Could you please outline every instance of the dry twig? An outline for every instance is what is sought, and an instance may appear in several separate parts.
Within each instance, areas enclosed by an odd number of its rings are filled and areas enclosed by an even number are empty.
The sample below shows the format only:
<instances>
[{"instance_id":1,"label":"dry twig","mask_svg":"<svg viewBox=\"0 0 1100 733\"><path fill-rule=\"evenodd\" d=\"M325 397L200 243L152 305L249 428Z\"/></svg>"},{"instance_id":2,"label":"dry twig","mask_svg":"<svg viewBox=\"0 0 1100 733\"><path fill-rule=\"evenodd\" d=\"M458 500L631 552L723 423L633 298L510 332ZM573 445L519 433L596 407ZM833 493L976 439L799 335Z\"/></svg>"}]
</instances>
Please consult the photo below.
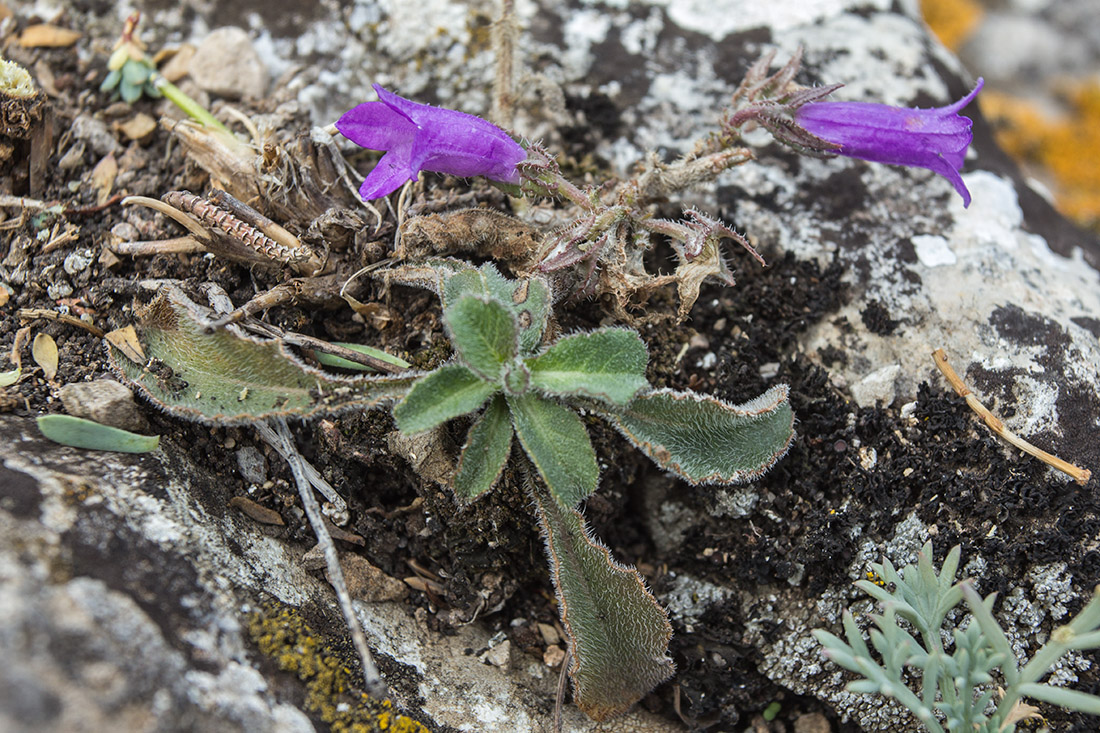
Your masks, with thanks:
<instances>
[{"instance_id":1,"label":"dry twig","mask_svg":"<svg viewBox=\"0 0 1100 733\"><path fill-rule=\"evenodd\" d=\"M299 453L286 421L280 418L272 421L274 427L262 422L254 423L259 435L286 459L293 473L305 511L316 536L327 567L329 580L337 596L338 602L362 665L366 692L378 700L386 699L387 690L369 649L363 629L355 612L339 561L335 546L325 524L321 509L313 493L319 474Z\"/></svg>"},{"instance_id":2,"label":"dry twig","mask_svg":"<svg viewBox=\"0 0 1100 733\"><path fill-rule=\"evenodd\" d=\"M1091 471L1080 468L1036 447L1013 433L973 395L950 365L946 354L941 347L933 352L934 363L955 390L959 396L964 397L971 409L982 418L986 425L997 435L1011 444L1073 478L1079 485L1085 485L1091 477Z\"/></svg>"}]
</instances>

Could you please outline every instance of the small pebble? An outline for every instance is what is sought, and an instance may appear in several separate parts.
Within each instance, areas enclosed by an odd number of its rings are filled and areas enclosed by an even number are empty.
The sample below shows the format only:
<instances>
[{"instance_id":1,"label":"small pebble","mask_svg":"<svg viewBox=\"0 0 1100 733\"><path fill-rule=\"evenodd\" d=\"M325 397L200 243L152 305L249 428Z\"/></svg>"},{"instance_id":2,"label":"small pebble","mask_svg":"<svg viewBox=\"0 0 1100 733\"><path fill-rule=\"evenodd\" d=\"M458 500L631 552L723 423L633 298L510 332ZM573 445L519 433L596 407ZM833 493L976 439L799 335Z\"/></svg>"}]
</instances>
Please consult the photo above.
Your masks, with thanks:
<instances>
[{"instance_id":1,"label":"small pebble","mask_svg":"<svg viewBox=\"0 0 1100 733\"><path fill-rule=\"evenodd\" d=\"M123 148L105 122L87 114L80 114L69 124L69 133L74 139L86 142L99 157L105 156L111 153L121 153Z\"/></svg>"},{"instance_id":2,"label":"small pebble","mask_svg":"<svg viewBox=\"0 0 1100 733\"><path fill-rule=\"evenodd\" d=\"M136 432L144 432L148 427L148 423L134 401L132 392L125 386L114 380L102 379L90 382L72 383L65 385L59 390L58 394L66 410L70 415L87 419L106 425Z\"/></svg>"},{"instance_id":3,"label":"small pebble","mask_svg":"<svg viewBox=\"0 0 1100 733\"><path fill-rule=\"evenodd\" d=\"M197 86L208 92L232 99L263 97L267 90L268 74L266 67L253 45L246 31L237 27L223 27L213 31L202 41L189 65L190 76Z\"/></svg>"},{"instance_id":4,"label":"small pebble","mask_svg":"<svg viewBox=\"0 0 1100 733\"><path fill-rule=\"evenodd\" d=\"M564 649L557 645L550 645L545 651L543 657L544 662L548 667L555 668L559 666L563 662L565 655Z\"/></svg>"},{"instance_id":5,"label":"small pebble","mask_svg":"<svg viewBox=\"0 0 1100 733\"><path fill-rule=\"evenodd\" d=\"M47 294L50 299L57 300L70 296L73 292L73 288L67 280L61 279L47 286Z\"/></svg>"},{"instance_id":6,"label":"small pebble","mask_svg":"<svg viewBox=\"0 0 1100 733\"><path fill-rule=\"evenodd\" d=\"M511 667L511 643L508 639L486 651L481 657L481 660L499 668L505 669Z\"/></svg>"},{"instance_id":7,"label":"small pebble","mask_svg":"<svg viewBox=\"0 0 1100 733\"><path fill-rule=\"evenodd\" d=\"M797 717L794 723L794 733L830 733L832 729L828 720L822 713L815 712L801 715Z\"/></svg>"},{"instance_id":8,"label":"small pebble","mask_svg":"<svg viewBox=\"0 0 1100 733\"><path fill-rule=\"evenodd\" d=\"M544 642L548 646L556 645L560 640L560 636L557 630L554 626L549 624L539 623L538 628L540 634Z\"/></svg>"},{"instance_id":9,"label":"small pebble","mask_svg":"<svg viewBox=\"0 0 1100 733\"><path fill-rule=\"evenodd\" d=\"M259 450L252 446L245 446L236 452L237 465L242 478L252 484L264 484L267 479L267 469L266 460Z\"/></svg>"},{"instance_id":10,"label":"small pebble","mask_svg":"<svg viewBox=\"0 0 1100 733\"><path fill-rule=\"evenodd\" d=\"M63 270L70 275L75 275L85 270L95 259L95 254L91 248L84 248L73 252L66 257L63 263Z\"/></svg>"},{"instance_id":11,"label":"small pebble","mask_svg":"<svg viewBox=\"0 0 1100 733\"><path fill-rule=\"evenodd\" d=\"M766 379L771 379L777 376L779 371L780 366L778 362L768 362L760 366L759 371L761 378Z\"/></svg>"}]
</instances>

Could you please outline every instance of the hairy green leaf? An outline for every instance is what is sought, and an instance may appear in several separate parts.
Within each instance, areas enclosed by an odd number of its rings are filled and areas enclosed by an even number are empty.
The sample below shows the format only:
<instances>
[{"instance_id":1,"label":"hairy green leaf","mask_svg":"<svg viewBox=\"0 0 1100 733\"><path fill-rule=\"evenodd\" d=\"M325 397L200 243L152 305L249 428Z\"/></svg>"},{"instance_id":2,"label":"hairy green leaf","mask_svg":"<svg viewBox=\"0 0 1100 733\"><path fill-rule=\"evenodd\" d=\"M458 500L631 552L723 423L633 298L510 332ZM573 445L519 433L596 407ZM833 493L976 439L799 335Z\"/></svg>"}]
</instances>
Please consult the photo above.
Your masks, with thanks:
<instances>
[{"instance_id":1,"label":"hairy green leaf","mask_svg":"<svg viewBox=\"0 0 1100 733\"><path fill-rule=\"evenodd\" d=\"M563 507L539 487L534 492L550 561L553 581L558 594L561 618L569 640L572 662L568 670L574 686L574 699L580 709L595 720L600 721L623 712L674 672L674 665L667 653L672 630L665 612L650 593L638 571L615 562L607 548L591 536L579 511Z\"/></svg>"},{"instance_id":2,"label":"hairy green leaf","mask_svg":"<svg viewBox=\"0 0 1100 733\"><path fill-rule=\"evenodd\" d=\"M691 392L677 392L665 389L642 394L622 408L592 402L593 409L606 416L616 428L659 465L691 483L738 483L758 478L786 453L793 438L793 414L789 404L786 385L772 388L757 398L741 405L732 405L721 400Z\"/></svg>"},{"instance_id":3,"label":"hairy green leaf","mask_svg":"<svg viewBox=\"0 0 1100 733\"><path fill-rule=\"evenodd\" d=\"M507 400L516 434L525 450L558 503L570 509L596 490L599 472L595 453L583 423L573 411L557 403L528 392L519 396L508 396Z\"/></svg>"},{"instance_id":4,"label":"hairy green leaf","mask_svg":"<svg viewBox=\"0 0 1100 733\"><path fill-rule=\"evenodd\" d=\"M502 378L501 371L503 365L514 358L517 352L517 326L514 318L504 306L494 300L465 295L444 310L443 316L453 345L461 360L475 372L487 380L498 383Z\"/></svg>"},{"instance_id":5,"label":"hairy green leaf","mask_svg":"<svg viewBox=\"0 0 1100 733\"><path fill-rule=\"evenodd\" d=\"M304 365L276 341L261 341L238 335L226 328L207 334L199 307L172 289L149 305L137 330L139 341L150 362L138 365L112 345L109 361L116 372L153 402L176 416L223 424L239 424L275 416L306 417L336 413L351 408L367 409L401 398L419 375L344 377L329 375Z\"/></svg>"},{"instance_id":6,"label":"hairy green leaf","mask_svg":"<svg viewBox=\"0 0 1100 733\"><path fill-rule=\"evenodd\" d=\"M37 426L44 436L57 443L78 448L96 450L132 453L143 453L156 450L159 444L159 436L146 436L69 415L54 414L37 417Z\"/></svg>"},{"instance_id":7,"label":"hairy green leaf","mask_svg":"<svg viewBox=\"0 0 1100 733\"><path fill-rule=\"evenodd\" d=\"M635 331L622 328L613 328L593 332L574 334L558 340L542 354L527 361L531 374L531 386L544 392L556 395L582 395L621 405L625 404L647 386L645 371L648 357L645 345Z\"/></svg>"},{"instance_id":8,"label":"hairy green leaf","mask_svg":"<svg viewBox=\"0 0 1100 733\"><path fill-rule=\"evenodd\" d=\"M394 407L393 414L399 429L406 434L423 432L451 419L477 410L495 392L499 391L499 386L485 381L464 366L452 363L443 366L417 381L402 401Z\"/></svg>"},{"instance_id":9,"label":"hairy green leaf","mask_svg":"<svg viewBox=\"0 0 1100 733\"><path fill-rule=\"evenodd\" d=\"M451 261L444 261L439 270L442 282L440 293L444 309L465 295L474 295L495 300L505 306L515 317L520 330L520 354L528 355L538 348L551 309L551 296L549 287L543 278L537 277L521 280L514 280L504 277L492 263L486 263L480 267L457 271Z\"/></svg>"},{"instance_id":10,"label":"hairy green leaf","mask_svg":"<svg viewBox=\"0 0 1100 733\"><path fill-rule=\"evenodd\" d=\"M453 485L455 494L462 499L473 499L491 488L499 478L508 459L512 443L513 429L510 421L508 408L503 395L496 395L472 428L462 451Z\"/></svg>"}]
</instances>

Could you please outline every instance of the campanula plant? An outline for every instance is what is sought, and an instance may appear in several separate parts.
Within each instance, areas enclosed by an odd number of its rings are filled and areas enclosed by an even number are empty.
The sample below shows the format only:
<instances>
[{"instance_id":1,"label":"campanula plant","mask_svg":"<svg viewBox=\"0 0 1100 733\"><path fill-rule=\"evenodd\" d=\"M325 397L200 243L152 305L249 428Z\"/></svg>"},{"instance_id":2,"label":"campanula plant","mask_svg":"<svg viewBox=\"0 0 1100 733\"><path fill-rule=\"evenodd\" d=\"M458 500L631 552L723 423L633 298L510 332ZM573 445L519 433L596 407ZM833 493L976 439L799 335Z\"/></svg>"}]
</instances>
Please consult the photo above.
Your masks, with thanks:
<instances>
[{"instance_id":1,"label":"campanula plant","mask_svg":"<svg viewBox=\"0 0 1100 733\"><path fill-rule=\"evenodd\" d=\"M662 468L692 483L736 483L758 477L786 452L793 437L793 418L785 385L774 387L750 403L735 406L691 391L653 390L646 380L647 348L635 331L623 327L570 334L547 343L546 334L552 299L550 288L540 276L517 281L503 277L490 262L478 268L461 261L436 259L410 269L418 276L405 282L432 287L443 301L443 322L456 354L454 360L419 378L393 411L398 428L405 433L425 432L462 415L474 415L452 484L459 500L471 500L495 487L513 456L538 479L526 482L543 533L572 661L569 670L577 706L597 721L622 712L674 672L667 651L672 627L635 569L620 565L588 529L576 506L596 490L599 474L596 455L578 411L600 414ZM514 439L523 451L513 451Z\"/></svg>"}]
</instances>

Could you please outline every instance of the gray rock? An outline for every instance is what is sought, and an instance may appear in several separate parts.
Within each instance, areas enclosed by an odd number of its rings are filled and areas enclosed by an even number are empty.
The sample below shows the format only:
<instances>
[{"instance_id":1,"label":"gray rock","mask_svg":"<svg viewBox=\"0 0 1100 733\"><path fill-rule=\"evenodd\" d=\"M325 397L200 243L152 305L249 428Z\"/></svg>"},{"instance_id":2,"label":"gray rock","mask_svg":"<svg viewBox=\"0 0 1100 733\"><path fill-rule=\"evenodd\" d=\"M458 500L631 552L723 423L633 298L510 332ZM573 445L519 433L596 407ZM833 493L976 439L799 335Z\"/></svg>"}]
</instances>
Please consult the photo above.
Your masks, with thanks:
<instances>
[{"instance_id":1,"label":"gray rock","mask_svg":"<svg viewBox=\"0 0 1100 733\"><path fill-rule=\"evenodd\" d=\"M893 364L881 368L869 374L851 387L851 391L853 398L860 407L873 407L877 404L888 407L895 401L895 383L901 372L901 366Z\"/></svg>"},{"instance_id":2,"label":"gray rock","mask_svg":"<svg viewBox=\"0 0 1100 733\"><path fill-rule=\"evenodd\" d=\"M309 608L318 632L343 638L343 625L329 586L300 563L301 547L267 537L255 523L226 510L220 480L163 442L164 452L145 456L80 451L52 444L39 434L33 421L0 415L0 441L20 449L0 455L0 599L6 617L0 627L0 729L37 731L189 730L306 732L314 730L305 712L283 701L276 690L287 682L268 678L270 667L248 639L249 616L264 599L273 599L288 608ZM507 639L493 647L492 664L480 664L464 650L489 648L490 632L473 623L448 636L436 634L403 603L355 603L374 653L407 678L394 689L396 702L427 723L461 729L475 719L480 732L501 733L537 729L547 718L537 701L552 700L559 675L533 656L510 655ZM619 721L630 730L671 732L677 729L642 712ZM564 717L566 731L591 731L596 727L578 711L566 709ZM397 694L400 689L412 690L412 699Z\"/></svg>"},{"instance_id":3,"label":"gray rock","mask_svg":"<svg viewBox=\"0 0 1100 733\"><path fill-rule=\"evenodd\" d=\"M148 423L136 404L129 388L112 379L102 379L89 382L83 382L66 384L59 391L59 396L67 412L71 415L91 420L102 424L136 432L142 432L148 428Z\"/></svg>"},{"instance_id":4,"label":"gray rock","mask_svg":"<svg viewBox=\"0 0 1100 733\"><path fill-rule=\"evenodd\" d=\"M244 446L236 452L236 459L241 476L247 481L253 484L263 484L267 477L267 468L266 459L260 451L252 446Z\"/></svg>"},{"instance_id":5,"label":"gray rock","mask_svg":"<svg viewBox=\"0 0 1100 733\"><path fill-rule=\"evenodd\" d=\"M102 156L112 153L121 154L123 147L112 133L104 121L87 114L81 114L74 118L68 129L73 139L85 142L97 155Z\"/></svg>"},{"instance_id":6,"label":"gray rock","mask_svg":"<svg viewBox=\"0 0 1100 733\"><path fill-rule=\"evenodd\" d=\"M267 68L254 47L247 32L237 27L223 27L212 31L203 39L189 65L191 79L203 90L230 99L250 98L257 99L263 97L267 90L268 78Z\"/></svg>"}]
</instances>

